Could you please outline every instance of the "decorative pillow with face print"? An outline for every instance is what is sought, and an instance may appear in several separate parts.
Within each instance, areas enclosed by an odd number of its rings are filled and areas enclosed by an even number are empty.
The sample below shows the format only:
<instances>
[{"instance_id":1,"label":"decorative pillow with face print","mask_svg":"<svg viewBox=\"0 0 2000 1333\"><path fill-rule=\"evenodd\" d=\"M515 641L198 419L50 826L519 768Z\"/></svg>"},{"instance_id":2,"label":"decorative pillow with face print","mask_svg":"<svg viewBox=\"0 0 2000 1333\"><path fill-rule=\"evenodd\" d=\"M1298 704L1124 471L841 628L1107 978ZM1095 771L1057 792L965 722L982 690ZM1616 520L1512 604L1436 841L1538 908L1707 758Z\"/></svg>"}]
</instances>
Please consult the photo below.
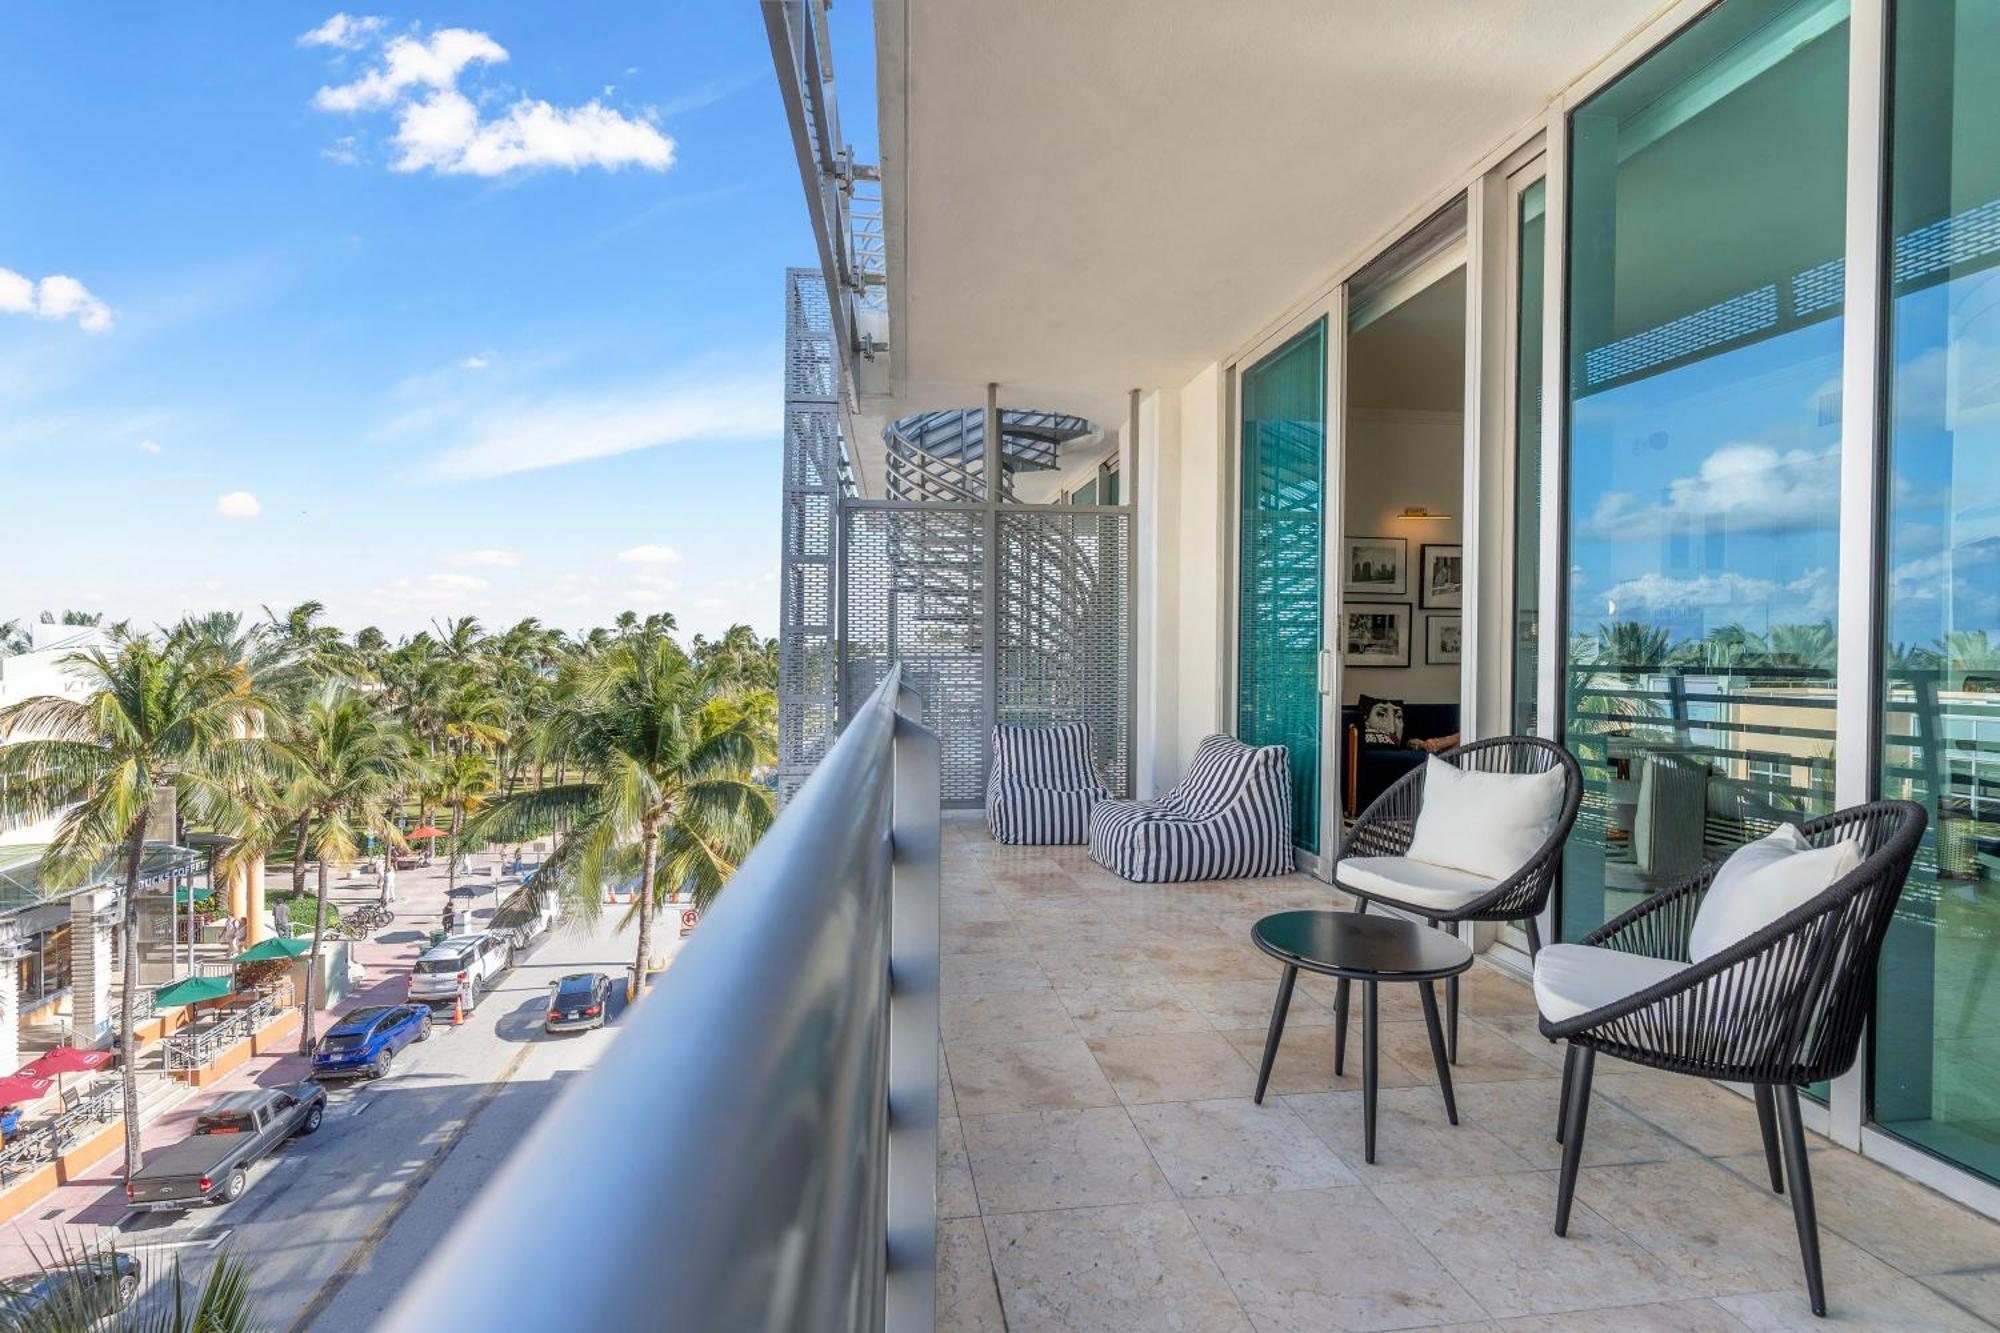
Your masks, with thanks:
<instances>
[{"instance_id":1,"label":"decorative pillow with face print","mask_svg":"<svg viewBox=\"0 0 2000 1333\"><path fill-rule=\"evenodd\" d=\"M1401 747L1404 739L1404 704L1401 700L1382 699L1364 695L1359 698L1357 710L1360 718L1362 744L1369 746Z\"/></svg>"}]
</instances>

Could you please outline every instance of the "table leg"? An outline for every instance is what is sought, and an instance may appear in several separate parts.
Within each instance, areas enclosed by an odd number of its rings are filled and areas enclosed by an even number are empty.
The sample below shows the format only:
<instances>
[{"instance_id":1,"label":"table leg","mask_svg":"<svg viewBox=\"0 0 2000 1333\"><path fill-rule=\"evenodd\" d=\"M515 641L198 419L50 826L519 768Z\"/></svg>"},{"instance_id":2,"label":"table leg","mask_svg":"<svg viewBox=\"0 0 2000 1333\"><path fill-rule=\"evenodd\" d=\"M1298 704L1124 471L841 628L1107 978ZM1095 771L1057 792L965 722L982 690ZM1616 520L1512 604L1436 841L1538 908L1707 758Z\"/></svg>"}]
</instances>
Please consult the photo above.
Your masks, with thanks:
<instances>
[{"instance_id":1,"label":"table leg","mask_svg":"<svg viewBox=\"0 0 2000 1333\"><path fill-rule=\"evenodd\" d=\"M1377 981L1366 979L1363 983L1363 1090L1365 1123L1364 1128L1364 1155L1367 1163L1373 1164L1375 1160L1378 1075L1377 1064Z\"/></svg>"},{"instance_id":2,"label":"table leg","mask_svg":"<svg viewBox=\"0 0 2000 1333\"><path fill-rule=\"evenodd\" d=\"M1297 975L1297 967L1287 964L1284 968L1269 1027L1254 1097L1255 1104L1262 1104L1283 1030Z\"/></svg>"},{"instance_id":3,"label":"table leg","mask_svg":"<svg viewBox=\"0 0 2000 1333\"><path fill-rule=\"evenodd\" d=\"M1449 1121L1455 1127L1458 1123L1455 1100L1433 982L1427 980L1420 983L1420 994L1432 1053Z\"/></svg>"},{"instance_id":4,"label":"table leg","mask_svg":"<svg viewBox=\"0 0 2000 1333\"><path fill-rule=\"evenodd\" d=\"M1344 977L1336 981L1335 1025L1336 1029L1335 1038L1334 1073L1337 1078L1343 1075L1349 1011L1350 980Z\"/></svg>"}]
</instances>

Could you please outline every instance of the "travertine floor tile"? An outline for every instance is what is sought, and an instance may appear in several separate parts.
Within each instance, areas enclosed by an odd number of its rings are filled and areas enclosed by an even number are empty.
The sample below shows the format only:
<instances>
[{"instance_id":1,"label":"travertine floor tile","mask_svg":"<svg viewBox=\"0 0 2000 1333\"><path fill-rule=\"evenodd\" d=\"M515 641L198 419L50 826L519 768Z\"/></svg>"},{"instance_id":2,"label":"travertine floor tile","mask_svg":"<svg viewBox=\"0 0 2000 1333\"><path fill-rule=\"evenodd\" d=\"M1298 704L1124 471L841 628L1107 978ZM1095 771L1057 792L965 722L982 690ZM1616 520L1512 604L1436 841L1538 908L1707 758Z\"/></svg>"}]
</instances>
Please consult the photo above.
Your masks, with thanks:
<instances>
[{"instance_id":1,"label":"travertine floor tile","mask_svg":"<svg viewBox=\"0 0 2000 1333\"><path fill-rule=\"evenodd\" d=\"M1568 1237L1555 1237L1550 1227L1556 1183L1554 1174L1541 1172L1374 1186L1376 1196L1495 1318L1655 1303L1686 1295L1669 1269L1583 1204L1573 1210Z\"/></svg>"},{"instance_id":2,"label":"travertine floor tile","mask_svg":"<svg viewBox=\"0 0 2000 1333\"><path fill-rule=\"evenodd\" d=\"M1185 995L1168 983L1156 980L1102 981L1089 986L1058 988L1057 994L1079 1032L1087 1038L1211 1030L1208 1022Z\"/></svg>"},{"instance_id":3,"label":"travertine floor tile","mask_svg":"<svg viewBox=\"0 0 2000 1333\"><path fill-rule=\"evenodd\" d=\"M938 1230L937 1327L940 1333L1005 1333L1006 1325L1002 1315L985 1232L978 1218L941 1221Z\"/></svg>"},{"instance_id":4,"label":"travertine floor tile","mask_svg":"<svg viewBox=\"0 0 2000 1333\"><path fill-rule=\"evenodd\" d=\"M1914 1279L1894 1278L1879 1282L1856 1284L1828 1281L1826 1318L1817 1317L1811 1312L1802 1280L1795 1289L1717 1298L1717 1302L1743 1325L1760 1333L1803 1333L1807 1330L1869 1330L1873 1333L1989 1333L1993 1325L1959 1307Z\"/></svg>"},{"instance_id":5,"label":"travertine floor tile","mask_svg":"<svg viewBox=\"0 0 2000 1333\"><path fill-rule=\"evenodd\" d=\"M1123 1108L1041 1111L978 1117L964 1123L967 1151L982 1213L987 1214L1131 1203L1172 1197L1172 1190Z\"/></svg>"},{"instance_id":6,"label":"travertine floor tile","mask_svg":"<svg viewBox=\"0 0 2000 1333\"><path fill-rule=\"evenodd\" d=\"M940 1117L939 1142L938 1217L947 1219L976 1216L980 1211L966 1154L960 1121L955 1117Z\"/></svg>"},{"instance_id":7,"label":"travertine floor tile","mask_svg":"<svg viewBox=\"0 0 2000 1333\"><path fill-rule=\"evenodd\" d=\"M1600 1058L1596 1063L1592 1090L1707 1155L1762 1153L1762 1139L1752 1101L1699 1078L1636 1068L1608 1058Z\"/></svg>"},{"instance_id":8,"label":"travertine floor tile","mask_svg":"<svg viewBox=\"0 0 2000 1333\"><path fill-rule=\"evenodd\" d=\"M1531 1165L1543 1168L1559 1168L1563 1148L1554 1138L1560 1094L1560 1078L1468 1084L1457 1088L1461 1117L1498 1136ZM1669 1160L1693 1156L1690 1148L1600 1096L1593 1096L1584 1141L1583 1165L1588 1166Z\"/></svg>"},{"instance_id":9,"label":"travertine floor tile","mask_svg":"<svg viewBox=\"0 0 2000 1333\"><path fill-rule=\"evenodd\" d=\"M988 1219L989 1239L1010 1333L1089 1330L1093 1333L1250 1333L1252 1327L1178 1202L1039 1213L1006 1214Z\"/></svg>"},{"instance_id":10,"label":"travertine floor tile","mask_svg":"<svg viewBox=\"0 0 2000 1333\"><path fill-rule=\"evenodd\" d=\"M1273 1097L1260 1107L1247 1098L1147 1105L1130 1107L1131 1118L1177 1193L1184 1197L1314 1188L1355 1183L1355 1175L1286 1107Z\"/></svg>"},{"instance_id":11,"label":"travertine floor tile","mask_svg":"<svg viewBox=\"0 0 2000 1333\"><path fill-rule=\"evenodd\" d=\"M1030 953L1024 950L1012 952L946 953L941 960L941 991L946 996L1047 990L1050 984Z\"/></svg>"},{"instance_id":12,"label":"travertine floor tile","mask_svg":"<svg viewBox=\"0 0 2000 1333\"><path fill-rule=\"evenodd\" d=\"M1971 1312L2000 1328L2000 1268L1979 1272L1935 1275L1918 1279L1926 1286L1938 1292L1963 1309Z\"/></svg>"},{"instance_id":13,"label":"travertine floor tile","mask_svg":"<svg viewBox=\"0 0 2000 1333\"><path fill-rule=\"evenodd\" d=\"M1245 1311L1259 1330L1382 1330L1434 1325L1476 1318L1483 1312L1469 1294L1365 1189L1339 1188L1198 1199L1185 1207Z\"/></svg>"},{"instance_id":14,"label":"travertine floor tile","mask_svg":"<svg viewBox=\"0 0 2000 1333\"><path fill-rule=\"evenodd\" d=\"M1593 1310L1506 1319L1485 1326L1499 1333L1606 1333L1612 1329L1619 1333L1742 1333L1742 1325L1708 1298L1605 1310Z\"/></svg>"},{"instance_id":15,"label":"travertine floor tile","mask_svg":"<svg viewBox=\"0 0 2000 1333\"><path fill-rule=\"evenodd\" d=\"M1027 1110L1062 1109L1117 1105L1118 1096L1103 1075L1084 1040L1073 1035L1049 1041L949 1044L953 1088L960 1118Z\"/></svg>"},{"instance_id":16,"label":"travertine floor tile","mask_svg":"<svg viewBox=\"0 0 2000 1333\"><path fill-rule=\"evenodd\" d=\"M1067 1014L1051 988L1037 990L964 995L943 994L940 1003L940 1023L942 1034L948 1046L963 1042L1024 1041L1049 1039L1076 1034Z\"/></svg>"},{"instance_id":17,"label":"travertine floor tile","mask_svg":"<svg viewBox=\"0 0 2000 1333\"><path fill-rule=\"evenodd\" d=\"M1254 1073L1223 1035L1210 1030L1089 1039L1089 1046L1103 1072L1126 1104L1204 1100L1248 1095L1254 1088Z\"/></svg>"},{"instance_id":18,"label":"travertine floor tile","mask_svg":"<svg viewBox=\"0 0 2000 1333\"><path fill-rule=\"evenodd\" d=\"M1278 978L1273 977L1252 981L1193 982L1181 983L1179 988L1217 1029L1263 1028L1268 1024L1278 989ZM1331 1010L1307 994L1302 982L1295 989L1287 1020L1288 1025L1306 1026L1331 1023Z\"/></svg>"},{"instance_id":19,"label":"travertine floor tile","mask_svg":"<svg viewBox=\"0 0 2000 1333\"><path fill-rule=\"evenodd\" d=\"M1360 1091L1308 1094L1285 1098L1287 1103L1324 1142L1365 1182L1468 1178L1528 1170L1530 1165L1501 1140L1473 1124L1450 1125L1438 1091L1433 1087L1383 1088L1378 1097L1376 1162L1366 1163L1363 1095Z\"/></svg>"},{"instance_id":20,"label":"travertine floor tile","mask_svg":"<svg viewBox=\"0 0 2000 1333\"><path fill-rule=\"evenodd\" d=\"M1289 1021L1280 1043L1267 1096L1361 1089L1362 1069L1357 1034L1350 1030L1344 1073L1338 1077L1333 1074L1334 1028L1330 1025L1294 1027ZM1223 1033L1253 1070L1260 1068L1267 1032L1267 1028L1238 1028ZM1384 1088L1417 1086L1425 1081L1385 1054L1378 1061L1378 1086Z\"/></svg>"}]
</instances>

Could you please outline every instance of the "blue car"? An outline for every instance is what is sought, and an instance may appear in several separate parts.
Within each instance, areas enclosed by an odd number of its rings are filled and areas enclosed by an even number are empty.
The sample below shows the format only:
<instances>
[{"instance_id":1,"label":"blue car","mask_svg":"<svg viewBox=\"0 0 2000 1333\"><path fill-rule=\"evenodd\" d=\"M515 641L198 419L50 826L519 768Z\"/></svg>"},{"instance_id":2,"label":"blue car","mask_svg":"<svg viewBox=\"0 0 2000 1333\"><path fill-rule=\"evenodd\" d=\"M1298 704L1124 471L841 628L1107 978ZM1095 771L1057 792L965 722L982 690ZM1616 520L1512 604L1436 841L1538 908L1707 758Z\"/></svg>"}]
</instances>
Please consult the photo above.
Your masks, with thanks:
<instances>
[{"instance_id":1,"label":"blue car","mask_svg":"<svg viewBox=\"0 0 2000 1333\"><path fill-rule=\"evenodd\" d=\"M317 1043L313 1057L313 1078L318 1079L365 1076L381 1077L390 1072L395 1055L412 1042L426 1040L432 1031L433 1015L426 1005L364 1007L345 1016Z\"/></svg>"}]
</instances>

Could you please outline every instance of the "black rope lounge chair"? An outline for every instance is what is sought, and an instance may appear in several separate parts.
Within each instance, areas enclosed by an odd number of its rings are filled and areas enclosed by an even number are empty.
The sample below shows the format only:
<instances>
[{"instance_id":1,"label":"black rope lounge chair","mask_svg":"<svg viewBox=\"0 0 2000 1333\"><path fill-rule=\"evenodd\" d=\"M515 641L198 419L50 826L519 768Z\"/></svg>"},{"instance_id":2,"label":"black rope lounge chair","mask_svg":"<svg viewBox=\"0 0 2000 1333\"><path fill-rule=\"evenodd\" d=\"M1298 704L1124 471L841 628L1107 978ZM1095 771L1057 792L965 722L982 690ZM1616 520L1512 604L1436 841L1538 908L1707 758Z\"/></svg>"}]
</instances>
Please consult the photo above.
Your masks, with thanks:
<instances>
[{"instance_id":1,"label":"black rope lounge chair","mask_svg":"<svg viewBox=\"0 0 2000 1333\"><path fill-rule=\"evenodd\" d=\"M1343 839L1334 873L1335 882L1356 897L1356 910L1365 912L1371 902L1394 907L1445 928L1463 921L1525 922L1531 956L1541 948L1536 918L1546 906L1581 799L1581 773L1575 760L1562 746L1537 737L1509 736L1471 742L1434 756L1463 770L1527 777L1562 770L1564 790L1560 813L1549 835L1519 868L1505 878L1485 878L1402 863L1411 847L1423 801L1426 768L1417 768L1394 783L1363 811ZM1456 975L1446 985L1446 1042L1450 1061L1457 1061L1459 992ZM1336 1073L1344 1062L1348 985L1344 980L1336 988Z\"/></svg>"},{"instance_id":2,"label":"black rope lounge chair","mask_svg":"<svg viewBox=\"0 0 2000 1333\"><path fill-rule=\"evenodd\" d=\"M1882 801L1837 812L1798 826L1815 849L1854 839L1860 864L1785 915L1702 960L1690 964L1690 938L1696 915L1721 863L1711 864L1676 886L1657 893L1588 935L1581 944L1632 955L1634 975L1657 978L1594 1009L1552 1020L1544 1003L1539 1025L1543 1036L1567 1043L1560 1136L1564 1146L1554 1230L1566 1234L1585 1131L1594 1059L1598 1051L1656 1070L1753 1085L1772 1189L1783 1193L1788 1182L1812 1311L1823 1317L1826 1307L1810 1173L1798 1103L1798 1088L1835 1077L1851 1068L1873 1002L1877 963L1885 935L1927 822L1924 808L1905 801Z\"/></svg>"}]
</instances>

